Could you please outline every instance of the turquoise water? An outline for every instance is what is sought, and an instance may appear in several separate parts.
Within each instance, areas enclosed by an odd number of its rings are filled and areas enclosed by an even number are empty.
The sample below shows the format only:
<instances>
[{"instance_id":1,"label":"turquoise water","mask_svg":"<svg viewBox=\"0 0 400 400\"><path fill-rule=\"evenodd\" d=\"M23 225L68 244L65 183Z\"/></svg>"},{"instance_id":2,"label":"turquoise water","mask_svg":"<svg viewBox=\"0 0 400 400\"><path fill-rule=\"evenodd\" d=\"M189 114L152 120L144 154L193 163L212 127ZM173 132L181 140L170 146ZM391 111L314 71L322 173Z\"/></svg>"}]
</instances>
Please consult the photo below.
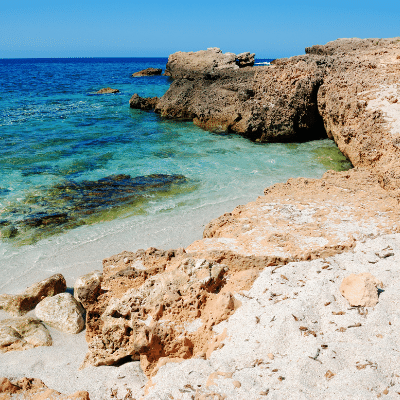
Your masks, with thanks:
<instances>
[{"instance_id":1,"label":"turquoise water","mask_svg":"<svg viewBox=\"0 0 400 400\"><path fill-rule=\"evenodd\" d=\"M189 122L162 120L157 114L129 109L129 98L135 93L144 96L160 96L169 88L170 80L164 76L132 78L131 73L151 66L165 68L166 59L133 59L40 59L0 60L0 227L5 233L13 225L17 230L15 235L4 234L0 246L0 260L13 265L13 260L32 250L37 259L70 243L79 246L90 242L94 253L103 255L106 250L115 253L122 249L133 250L154 245L189 245L190 241L201 236L202 226L210 219L230 210L236 205L253 200L269 185L295 177L320 177L328 169L346 169L350 167L331 140L325 140L299 144L256 144L236 135L217 135L202 130ZM118 94L96 95L96 91L104 87L120 89ZM113 246L104 245L100 238L106 238ZM154 176L162 176L161 182L154 184ZM107 201L97 205L102 197L107 197ZM121 196L128 191L132 197Z\"/></svg>"}]
</instances>

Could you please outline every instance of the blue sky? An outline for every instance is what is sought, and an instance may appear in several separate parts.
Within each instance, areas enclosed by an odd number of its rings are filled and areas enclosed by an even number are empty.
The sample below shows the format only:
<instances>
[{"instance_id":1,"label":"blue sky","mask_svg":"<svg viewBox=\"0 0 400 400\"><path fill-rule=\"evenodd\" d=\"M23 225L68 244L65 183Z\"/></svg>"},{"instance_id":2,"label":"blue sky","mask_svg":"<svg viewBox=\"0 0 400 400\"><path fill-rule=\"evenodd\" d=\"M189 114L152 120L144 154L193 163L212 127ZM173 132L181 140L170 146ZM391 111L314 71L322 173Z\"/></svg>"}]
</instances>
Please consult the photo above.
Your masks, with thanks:
<instances>
[{"instance_id":1,"label":"blue sky","mask_svg":"<svg viewBox=\"0 0 400 400\"><path fill-rule=\"evenodd\" d=\"M228 51L236 53L247 51L255 52L257 58L270 58L290 56L304 53L304 48L313 44L322 44L340 37L389 37L400 36L400 0L382 1L287 1L239 1L213 0L198 1L122 0L107 1L99 0L34 0L0 0L0 58L45 57L165 57L176 51L194 51L211 47L220 47L224 52Z\"/></svg>"}]
</instances>

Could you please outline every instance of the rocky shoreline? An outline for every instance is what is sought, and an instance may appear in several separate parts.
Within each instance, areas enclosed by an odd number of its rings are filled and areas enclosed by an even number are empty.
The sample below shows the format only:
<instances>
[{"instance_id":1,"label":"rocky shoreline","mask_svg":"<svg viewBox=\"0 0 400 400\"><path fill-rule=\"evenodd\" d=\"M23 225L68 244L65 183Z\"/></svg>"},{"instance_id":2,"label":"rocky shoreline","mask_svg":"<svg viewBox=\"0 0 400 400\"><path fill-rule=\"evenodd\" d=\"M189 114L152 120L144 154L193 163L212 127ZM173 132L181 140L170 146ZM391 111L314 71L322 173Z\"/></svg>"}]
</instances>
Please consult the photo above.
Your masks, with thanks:
<instances>
[{"instance_id":1,"label":"rocky shoreline","mask_svg":"<svg viewBox=\"0 0 400 400\"><path fill-rule=\"evenodd\" d=\"M293 179L270 187L254 202L240 206L207 224L202 238L186 248L165 251L154 249L125 252L104 260L102 279L83 278L84 298L78 298L86 310L86 339L89 347L82 367L116 365L129 373L108 383L102 395L118 399L199 399L320 398L375 398L387 395L392 398L400 394L398 342L397 333L400 317L398 310L400 280L397 276L397 265L400 254L399 213L400 67L400 38L387 39L344 39L308 48L305 55L277 60L270 66L261 67L251 66L255 56L247 53L237 56L214 48L195 53L176 53L170 56L166 71L173 80L170 88L162 98L142 99L136 95L130 103L132 108L153 109L163 117L188 119L207 130L236 132L259 142L306 140L329 136L355 167L347 172L328 171L321 179ZM351 278L346 290L342 284L352 274L365 277L367 272L372 276L360 281ZM1 306L7 308L3 294Z\"/></svg>"}]
</instances>

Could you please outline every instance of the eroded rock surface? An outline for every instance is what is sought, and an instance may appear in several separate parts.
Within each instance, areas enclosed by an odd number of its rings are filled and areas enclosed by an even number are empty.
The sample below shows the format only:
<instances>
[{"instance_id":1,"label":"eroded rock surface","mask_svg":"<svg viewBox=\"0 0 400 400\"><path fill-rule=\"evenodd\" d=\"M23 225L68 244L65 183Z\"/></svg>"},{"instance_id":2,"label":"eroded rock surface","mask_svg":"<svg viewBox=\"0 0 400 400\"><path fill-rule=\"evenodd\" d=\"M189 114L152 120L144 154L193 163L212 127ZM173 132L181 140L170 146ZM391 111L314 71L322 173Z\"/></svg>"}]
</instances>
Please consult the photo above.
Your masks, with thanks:
<instances>
[{"instance_id":1,"label":"eroded rock surface","mask_svg":"<svg viewBox=\"0 0 400 400\"><path fill-rule=\"evenodd\" d=\"M182 250L161 251L152 248L134 253L125 252L104 261L104 280L101 287L105 290L96 303L87 309L87 339L89 343L89 349L84 365L111 365L126 359L140 360L142 368L147 375L151 375L158 367L171 360L177 361L193 357L208 357L214 349L218 347L224 335L214 335L212 327L230 316L239 305L232 295L233 291L248 288L257 276L257 268L248 271L199 258L193 258Z\"/></svg>"},{"instance_id":2,"label":"eroded rock surface","mask_svg":"<svg viewBox=\"0 0 400 400\"><path fill-rule=\"evenodd\" d=\"M24 293L18 295L0 294L0 308L14 316L21 316L35 308L38 303L46 297L52 296L64 292L66 289L66 281L62 274L56 274L35 284L26 289Z\"/></svg>"},{"instance_id":3,"label":"eroded rock surface","mask_svg":"<svg viewBox=\"0 0 400 400\"><path fill-rule=\"evenodd\" d=\"M101 292L101 283L103 279L103 275L101 271L94 271L78 278L74 285L74 295L75 299L83 305L86 309L88 305L96 301Z\"/></svg>"},{"instance_id":4,"label":"eroded rock surface","mask_svg":"<svg viewBox=\"0 0 400 400\"><path fill-rule=\"evenodd\" d=\"M6 352L16 350L25 350L40 346L52 346L52 339L50 334L46 327L38 320L30 317L20 317L18 318L6 319L0 321L0 352Z\"/></svg>"},{"instance_id":5,"label":"eroded rock surface","mask_svg":"<svg viewBox=\"0 0 400 400\"><path fill-rule=\"evenodd\" d=\"M84 312L83 308L71 294L67 293L62 293L55 296L43 299L35 308L35 313L38 318L50 326L55 328L63 332L74 334L79 333L83 329L85 324L83 316Z\"/></svg>"},{"instance_id":6,"label":"eroded rock surface","mask_svg":"<svg viewBox=\"0 0 400 400\"><path fill-rule=\"evenodd\" d=\"M161 75L162 71L162 69L160 68L153 68L151 67L134 73L133 72L132 77L139 77L150 76Z\"/></svg>"},{"instance_id":7,"label":"eroded rock surface","mask_svg":"<svg viewBox=\"0 0 400 400\"><path fill-rule=\"evenodd\" d=\"M131 108L135 109L148 110L154 110L159 99L158 97L148 98L144 98L139 96L138 94L134 94L129 101L130 107Z\"/></svg>"},{"instance_id":8,"label":"eroded rock surface","mask_svg":"<svg viewBox=\"0 0 400 400\"><path fill-rule=\"evenodd\" d=\"M30 400L44 400L48 399L55 400L91 400L87 391L80 391L70 395L62 394L52 389L49 389L41 380L32 378L23 378L16 380L10 380L4 377L0 379L0 399L3 400L21 399Z\"/></svg>"}]
</instances>

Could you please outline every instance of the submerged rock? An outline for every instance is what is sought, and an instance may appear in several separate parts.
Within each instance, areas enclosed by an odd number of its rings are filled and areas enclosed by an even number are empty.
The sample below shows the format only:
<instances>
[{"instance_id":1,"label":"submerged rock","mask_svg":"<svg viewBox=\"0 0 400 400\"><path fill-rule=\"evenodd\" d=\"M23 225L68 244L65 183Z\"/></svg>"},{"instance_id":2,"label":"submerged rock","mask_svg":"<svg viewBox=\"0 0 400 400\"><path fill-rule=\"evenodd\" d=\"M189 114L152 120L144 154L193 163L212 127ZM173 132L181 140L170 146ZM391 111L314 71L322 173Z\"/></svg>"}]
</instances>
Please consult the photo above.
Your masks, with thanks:
<instances>
[{"instance_id":1,"label":"submerged rock","mask_svg":"<svg viewBox=\"0 0 400 400\"><path fill-rule=\"evenodd\" d=\"M48 188L43 188L41 193L28 194L25 199L10 205L3 214L8 224L11 220L18 227L19 233L17 238L23 243L27 240L34 241L38 238L97 221L97 219L111 219L127 213L160 195L173 194L179 191L188 181L183 175L169 175L157 174L133 177L123 174L107 176L96 181L89 181L85 180L80 182L69 180Z\"/></svg>"},{"instance_id":2,"label":"submerged rock","mask_svg":"<svg viewBox=\"0 0 400 400\"><path fill-rule=\"evenodd\" d=\"M150 76L161 75L162 71L162 69L160 68L153 68L151 67L134 73L133 72L132 77L139 77Z\"/></svg>"},{"instance_id":3,"label":"submerged rock","mask_svg":"<svg viewBox=\"0 0 400 400\"><path fill-rule=\"evenodd\" d=\"M85 324L83 319L84 309L70 293L62 293L55 296L44 299L35 307L35 313L38 318L50 326L63 332L75 334L81 332Z\"/></svg>"},{"instance_id":4,"label":"submerged rock","mask_svg":"<svg viewBox=\"0 0 400 400\"><path fill-rule=\"evenodd\" d=\"M66 290L66 281L62 274L56 274L39 282L34 284L25 290L25 292L21 294L15 295L4 294L0 295L0 308L14 316L21 316L34 309L39 302L44 298L53 296Z\"/></svg>"},{"instance_id":5,"label":"submerged rock","mask_svg":"<svg viewBox=\"0 0 400 400\"><path fill-rule=\"evenodd\" d=\"M18 229L16 227L12 225L7 225L9 226L6 226L0 230L0 237L5 238L11 238L15 237L18 233Z\"/></svg>"},{"instance_id":6,"label":"submerged rock","mask_svg":"<svg viewBox=\"0 0 400 400\"><path fill-rule=\"evenodd\" d=\"M7 319L0 321L0 352L6 352L16 350L25 350L40 346L52 346L52 339L50 334L46 327L37 319L24 317L18 317L20 318Z\"/></svg>"},{"instance_id":7,"label":"submerged rock","mask_svg":"<svg viewBox=\"0 0 400 400\"><path fill-rule=\"evenodd\" d=\"M117 93L120 91L117 89L113 89L109 87L105 88L103 88L96 92L96 94L112 94Z\"/></svg>"}]
</instances>

